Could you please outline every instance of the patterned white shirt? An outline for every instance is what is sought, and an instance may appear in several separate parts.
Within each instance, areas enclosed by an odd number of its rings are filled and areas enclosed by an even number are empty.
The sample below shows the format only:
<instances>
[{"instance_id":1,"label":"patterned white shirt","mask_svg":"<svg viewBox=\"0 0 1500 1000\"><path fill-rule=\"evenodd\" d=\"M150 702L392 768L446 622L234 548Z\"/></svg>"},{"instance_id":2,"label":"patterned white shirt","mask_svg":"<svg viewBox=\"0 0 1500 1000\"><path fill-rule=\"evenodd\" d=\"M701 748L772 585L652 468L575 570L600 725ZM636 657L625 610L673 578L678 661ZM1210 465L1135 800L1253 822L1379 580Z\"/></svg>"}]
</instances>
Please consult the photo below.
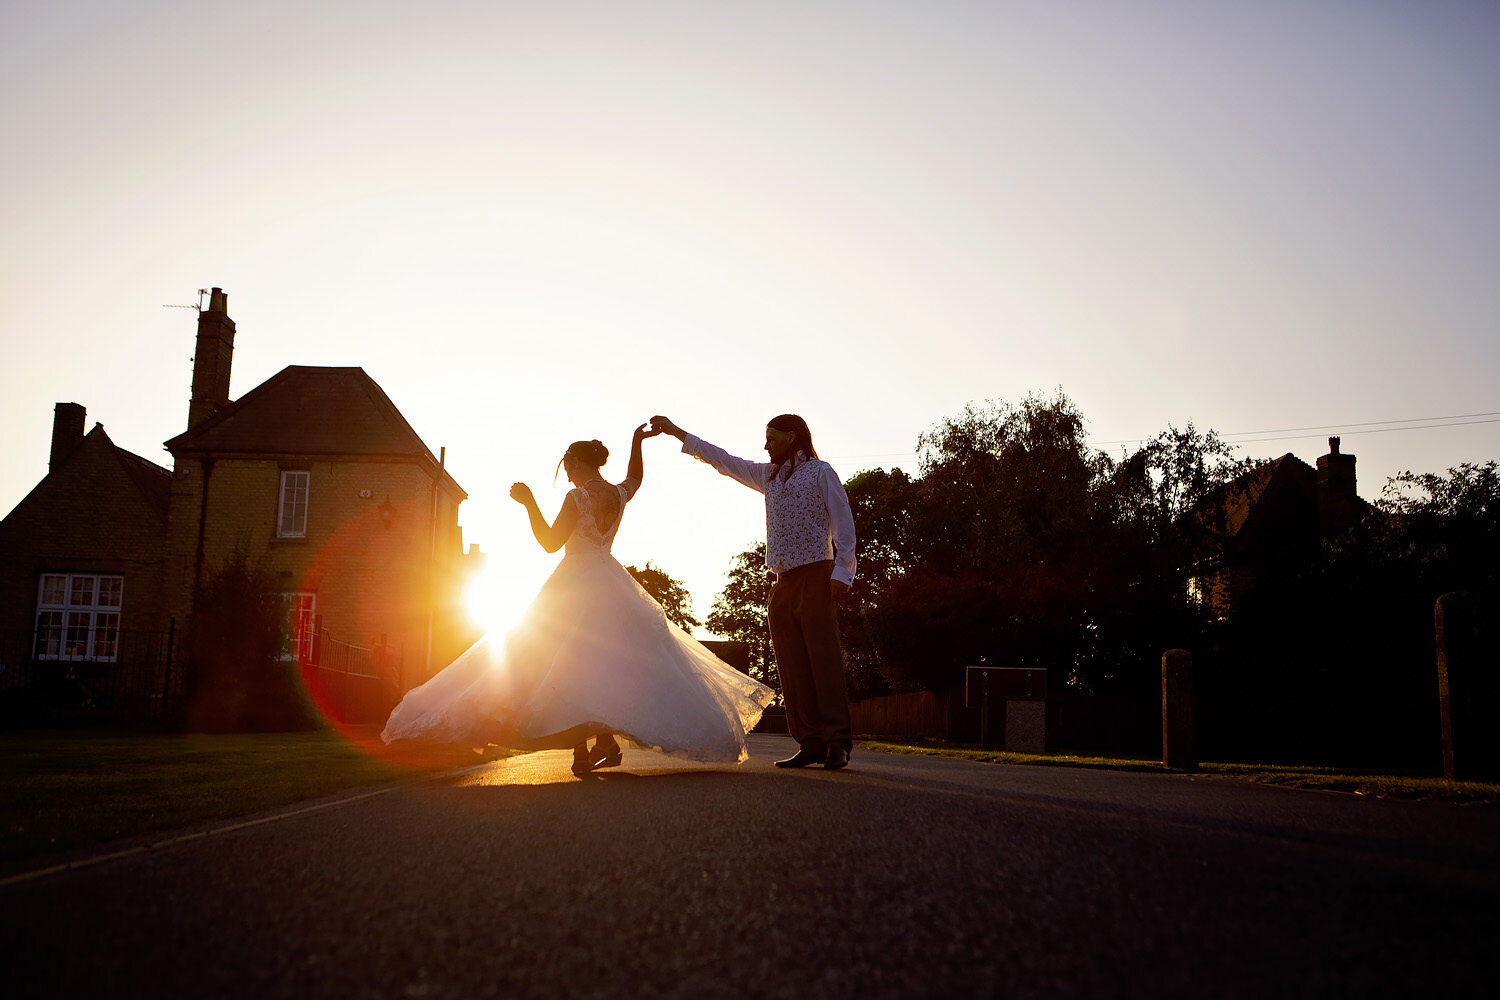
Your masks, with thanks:
<instances>
[{"instance_id":1,"label":"patterned white shirt","mask_svg":"<svg viewBox=\"0 0 1500 1000\"><path fill-rule=\"evenodd\" d=\"M834 560L832 579L851 584L856 570L854 519L843 485L828 462L808 458L802 451L782 466L738 458L692 434L686 434L681 451L710 465L720 473L766 495L767 532L766 565L777 574L811 563Z\"/></svg>"}]
</instances>

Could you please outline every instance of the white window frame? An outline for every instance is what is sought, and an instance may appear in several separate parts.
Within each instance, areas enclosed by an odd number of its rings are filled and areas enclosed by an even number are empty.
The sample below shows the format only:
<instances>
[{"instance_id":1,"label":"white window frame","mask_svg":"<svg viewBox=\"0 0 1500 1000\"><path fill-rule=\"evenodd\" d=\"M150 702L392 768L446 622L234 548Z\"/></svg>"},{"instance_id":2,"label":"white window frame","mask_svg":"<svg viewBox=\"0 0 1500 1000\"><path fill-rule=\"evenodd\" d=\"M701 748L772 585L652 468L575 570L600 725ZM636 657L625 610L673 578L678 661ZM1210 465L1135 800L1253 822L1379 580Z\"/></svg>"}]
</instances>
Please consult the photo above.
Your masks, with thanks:
<instances>
[{"instance_id":1,"label":"white window frame","mask_svg":"<svg viewBox=\"0 0 1500 1000\"><path fill-rule=\"evenodd\" d=\"M305 538L307 533L307 518L310 495L310 472L305 470L285 470L281 472L277 520L277 538Z\"/></svg>"},{"instance_id":2,"label":"white window frame","mask_svg":"<svg viewBox=\"0 0 1500 1000\"><path fill-rule=\"evenodd\" d=\"M282 595L288 600L288 627L287 632L288 644L284 659L294 660L298 662L311 662L315 648L316 636L316 592L289 592Z\"/></svg>"},{"instance_id":3,"label":"white window frame","mask_svg":"<svg viewBox=\"0 0 1500 1000\"><path fill-rule=\"evenodd\" d=\"M33 651L38 660L116 662L118 657L124 576L119 574L75 573L42 573L38 586Z\"/></svg>"}]
</instances>

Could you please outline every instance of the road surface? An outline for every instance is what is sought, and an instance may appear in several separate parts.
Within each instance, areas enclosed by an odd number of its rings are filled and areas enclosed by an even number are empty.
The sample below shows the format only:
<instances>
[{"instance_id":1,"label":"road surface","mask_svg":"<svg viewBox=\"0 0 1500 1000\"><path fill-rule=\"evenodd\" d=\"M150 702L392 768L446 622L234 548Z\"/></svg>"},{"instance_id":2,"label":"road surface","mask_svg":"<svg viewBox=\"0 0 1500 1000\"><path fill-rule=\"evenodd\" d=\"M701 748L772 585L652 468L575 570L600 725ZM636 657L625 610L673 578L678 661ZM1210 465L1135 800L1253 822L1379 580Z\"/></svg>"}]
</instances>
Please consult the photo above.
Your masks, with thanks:
<instances>
[{"instance_id":1,"label":"road surface","mask_svg":"<svg viewBox=\"0 0 1500 1000\"><path fill-rule=\"evenodd\" d=\"M64 870L51 858L0 875L1 996L61 996L266 998L581 997L869 998L916 997L1490 996L1500 968L1500 810L1284 789L1219 778L1012 766L857 751L847 771L776 771L770 763L795 749L785 736L752 735L752 759L739 767L698 765L627 748L624 766L580 781L569 772L569 752L546 752L495 762L432 782L367 789L254 818L108 848Z\"/></svg>"}]
</instances>

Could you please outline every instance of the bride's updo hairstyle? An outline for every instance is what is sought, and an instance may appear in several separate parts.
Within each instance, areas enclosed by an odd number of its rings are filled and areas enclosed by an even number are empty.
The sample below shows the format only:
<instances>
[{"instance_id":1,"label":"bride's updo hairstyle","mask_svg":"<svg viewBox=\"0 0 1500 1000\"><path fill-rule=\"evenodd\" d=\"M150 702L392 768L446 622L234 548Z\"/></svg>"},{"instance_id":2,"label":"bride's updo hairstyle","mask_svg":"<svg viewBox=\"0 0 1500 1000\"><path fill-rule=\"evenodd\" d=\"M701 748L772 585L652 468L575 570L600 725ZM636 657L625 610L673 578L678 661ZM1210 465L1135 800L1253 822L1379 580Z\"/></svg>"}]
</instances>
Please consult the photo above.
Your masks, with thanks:
<instances>
[{"instance_id":1,"label":"bride's updo hairstyle","mask_svg":"<svg viewBox=\"0 0 1500 1000\"><path fill-rule=\"evenodd\" d=\"M803 418L794 414L781 414L768 421L768 426L784 433L791 433L793 437L793 452L802 451L810 460L818 457L812 442L810 431L807 424Z\"/></svg>"},{"instance_id":2,"label":"bride's updo hairstyle","mask_svg":"<svg viewBox=\"0 0 1500 1000\"><path fill-rule=\"evenodd\" d=\"M562 469L562 463L570 458L591 468L597 469L607 462L609 452L605 445L600 441L596 439L589 441L576 441L569 445L558 465L558 469Z\"/></svg>"}]
</instances>

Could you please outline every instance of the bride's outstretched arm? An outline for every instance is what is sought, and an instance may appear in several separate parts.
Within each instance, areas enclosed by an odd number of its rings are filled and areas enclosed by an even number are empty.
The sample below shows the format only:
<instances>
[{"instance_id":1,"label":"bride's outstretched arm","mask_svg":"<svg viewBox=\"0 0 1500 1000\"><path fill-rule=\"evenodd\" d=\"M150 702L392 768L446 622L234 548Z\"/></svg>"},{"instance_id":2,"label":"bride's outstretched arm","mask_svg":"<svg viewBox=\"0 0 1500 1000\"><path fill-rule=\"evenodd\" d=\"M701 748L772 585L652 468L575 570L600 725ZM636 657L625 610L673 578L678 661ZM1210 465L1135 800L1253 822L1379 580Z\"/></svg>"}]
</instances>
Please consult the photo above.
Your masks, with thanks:
<instances>
[{"instance_id":1,"label":"bride's outstretched arm","mask_svg":"<svg viewBox=\"0 0 1500 1000\"><path fill-rule=\"evenodd\" d=\"M663 431L649 423L643 423L636 428L633 435L632 446L627 471L627 481L635 481L637 490L643 478L643 459L641 442L646 438L657 436Z\"/></svg>"},{"instance_id":2,"label":"bride's outstretched arm","mask_svg":"<svg viewBox=\"0 0 1500 1000\"><path fill-rule=\"evenodd\" d=\"M529 487L523 483L514 483L510 492L511 497L526 508L534 536L544 550L550 553L561 548L577 524L578 512L574 504L565 500L554 522L550 526L541 512Z\"/></svg>"}]
</instances>

